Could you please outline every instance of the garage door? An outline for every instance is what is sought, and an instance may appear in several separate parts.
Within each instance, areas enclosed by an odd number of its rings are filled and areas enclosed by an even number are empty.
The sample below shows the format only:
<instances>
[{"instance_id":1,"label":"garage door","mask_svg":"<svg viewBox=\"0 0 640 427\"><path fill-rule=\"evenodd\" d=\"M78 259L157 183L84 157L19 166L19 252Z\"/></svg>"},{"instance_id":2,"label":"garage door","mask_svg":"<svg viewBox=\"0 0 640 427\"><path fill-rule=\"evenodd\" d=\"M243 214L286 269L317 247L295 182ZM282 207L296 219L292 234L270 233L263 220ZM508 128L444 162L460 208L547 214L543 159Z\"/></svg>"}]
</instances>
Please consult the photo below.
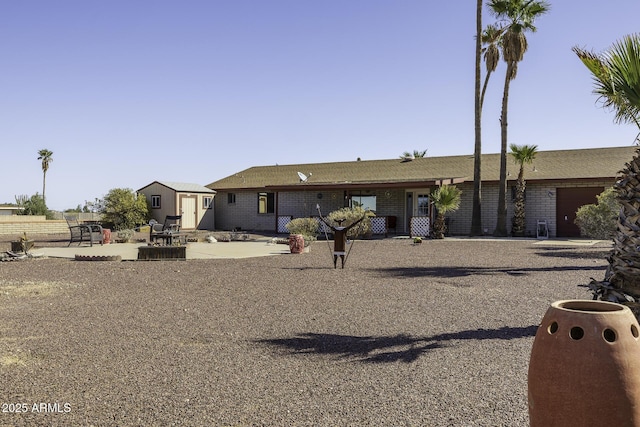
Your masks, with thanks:
<instances>
[{"instance_id":1,"label":"garage door","mask_svg":"<svg viewBox=\"0 0 640 427\"><path fill-rule=\"evenodd\" d=\"M604 187L581 187L577 188L557 188L556 192L557 196L556 213L556 219L557 229L556 233L557 237L580 237L580 231L578 226L574 223L576 216L576 211L582 206L588 204L593 204L597 202L597 195L604 191Z\"/></svg>"}]
</instances>

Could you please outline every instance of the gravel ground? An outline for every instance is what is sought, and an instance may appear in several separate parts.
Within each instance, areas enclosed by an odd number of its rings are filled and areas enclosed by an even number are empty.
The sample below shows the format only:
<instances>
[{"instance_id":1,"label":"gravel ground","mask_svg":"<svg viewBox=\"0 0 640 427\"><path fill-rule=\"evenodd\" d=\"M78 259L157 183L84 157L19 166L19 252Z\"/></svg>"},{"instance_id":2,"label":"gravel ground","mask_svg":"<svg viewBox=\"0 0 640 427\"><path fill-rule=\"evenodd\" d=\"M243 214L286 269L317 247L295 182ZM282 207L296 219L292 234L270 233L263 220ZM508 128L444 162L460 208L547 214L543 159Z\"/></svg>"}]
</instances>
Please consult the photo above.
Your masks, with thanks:
<instances>
[{"instance_id":1,"label":"gravel ground","mask_svg":"<svg viewBox=\"0 0 640 427\"><path fill-rule=\"evenodd\" d=\"M37 259L0 263L0 425L170 426L527 426L527 362L536 329L550 303L558 299L591 298L587 289L576 286L603 275L610 243L588 246L547 246L531 240L480 240L446 239L413 246L409 240L389 239L356 242L344 270L334 270L326 242L315 242L308 254L233 260L202 260L151 262L84 262L56 259Z\"/></svg>"}]
</instances>

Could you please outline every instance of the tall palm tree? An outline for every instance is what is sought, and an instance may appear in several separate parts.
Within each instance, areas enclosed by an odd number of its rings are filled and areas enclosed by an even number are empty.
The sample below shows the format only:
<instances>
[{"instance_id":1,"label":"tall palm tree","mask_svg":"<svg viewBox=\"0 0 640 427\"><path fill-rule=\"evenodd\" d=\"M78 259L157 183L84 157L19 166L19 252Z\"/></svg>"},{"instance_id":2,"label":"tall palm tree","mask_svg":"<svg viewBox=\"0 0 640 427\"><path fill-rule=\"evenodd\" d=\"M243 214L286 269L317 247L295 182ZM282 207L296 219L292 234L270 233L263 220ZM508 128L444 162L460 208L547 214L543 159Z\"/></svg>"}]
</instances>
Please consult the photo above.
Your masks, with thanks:
<instances>
[{"instance_id":1,"label":"tall palm tree","mask_svg":"<svg viewBox=\"0 0 640 427\"><path fill-rule=\"evenodd\" d=\"M472 223L471 236L479 235L483 235L481 216L481 124L482 110L485 96L491 74L496 70L500 57L499 45L503 31L503 29L495 25L489 24L485 30L480 33L480 40L486 47L481 50L481 55L484 59L486 70L486 75L482 86L482 90L479 89L480 83L480 72L478 71L476 82L479 95L477 95L476 116L477 123L476 128L476 143L474 157L474 186L472 216Z\"/></svg>"},{"instance_id":2,"label":"tall palm tree","mask_svg":"<svg viewBox=\"0 0 640 427\"><path fill-rule=\"evenodd\" d=\"M603 282L592 281L591 286L595 297L624 303L630 299L640 300L640 253L637 249L640 245L640 179L640 147L632 159L621 171L614 187L621 206L616 233L613 240L614 246L608 258L609 265ZM598 95L603 107L613 109L616 123L634 123L640 130L640 34L627 36L617 42L607 51L601 54L592 53L576 47L572 49L592 73L595 88L594 93ZM637 308L633 310L638 317L640 313Z\"/></svg>"},{"instance_id":3,"label":"tall palm tree","mask_svg":"<svg viewBox=\"0 0 640 427\"><path fill-rule=\"evenodd\" d=\"M497 19L506 21L506 25L502 39L502 52L503 58L507 65L502 102L502 109L500 121L501 127L500 177L497 222L494 232L495 236L503 237L507 235L507 208L506 204L507 182L507 123L508 102L510 83L516 77L518 64L523 58L529 44L523 32L528 31L535 32L537 29L533 23L540 16L547 12L551 8L546 1L522 0L489 0L488 6Z\"/></svg>"},{"instance_id":4,"label":"tall palm tree","mask_svg":"<svg viewBox=\"0 0 640 427\"><path fill-rule=\"evenodd\" d=\"M475 57L475 86L474 119L475 123L474 148L474 181L472 203L472 216L470 236L482 235L481 201L481 88L481 48L482 26L482 12L483 0L477 0L476 7L476 26Z\"/></svg>"},{"instance_id":5,"label":"tall palm tree","mask_svg":"<svg viewBox=\"0 0 640 427\"><path fill-rule=\"evenodd\" d=\"M43 182L42 197L46 205L45 191L46 187L46 174L49 168L50 163L53 161L53 152L47 149L42 149L38 151L39 156L37 160L41 160L41 164L43 173Z\"/></svg>"},{"instance_id":6,"label":"tall palm tree","mask_svg":"<svg viewBox=\"0 0 640 427\"><path fill-rule=\"evenodd\" d=\"M515 144L510 144L510 154L514 160L519 166L519 171L516 185L516 189L514 211L514 217L512 227L512 235L520 237L524 236L526 228L525 201L525 193L526 183L524 177L524 165L532 163L538 152L537 145L525 145L519 146Z\"/></svg>"},{"instance_id":7,"label":"tall palm tree","mask_svg":"<svg viewBox=\"0 0 640 427\"><path fill-rule=\"evenodd\" d=\"M461 190L454 186L442 185L432 192L431 195L432 202L436 208L437 214L433 227L433 232L434 238L443 239L446 232L446 226L445 217L446 213L455 211L459 208L461 199Z\"/></svg>"}]
</instances>

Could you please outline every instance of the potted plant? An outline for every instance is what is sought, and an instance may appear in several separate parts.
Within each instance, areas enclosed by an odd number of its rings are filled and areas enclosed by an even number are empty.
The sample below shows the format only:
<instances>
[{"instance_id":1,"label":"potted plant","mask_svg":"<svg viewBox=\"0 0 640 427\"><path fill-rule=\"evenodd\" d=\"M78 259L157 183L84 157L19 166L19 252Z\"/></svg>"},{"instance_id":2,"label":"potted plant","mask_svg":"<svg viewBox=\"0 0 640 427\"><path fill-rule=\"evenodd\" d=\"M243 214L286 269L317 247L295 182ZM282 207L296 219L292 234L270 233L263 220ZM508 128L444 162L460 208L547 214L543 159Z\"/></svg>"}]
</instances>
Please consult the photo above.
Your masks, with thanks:
<instances>
[{"instance_id":1,"label":"potted plant","mask_svg":"<svg viewBox=\"0 0 640 427\"><path fill-rule=\"evenodd\" d=\"M21 236L15 241L11 243L11 248L12 252L18 252L20 251L26 254L34 245L35 241L28 238L25 231L22 236Z\"/></svg>"},{"instance_id":2,"label":"potted plant","mask_svg":"<svg viewBox=\"0 0 640 427\"><path fill-rule=\"evenodd\" d=\"M310 244L311 242L317 240L318 222L315 218L298 218L289 222L285 227L290 232L289 243L291 253L301 253L309 250Z\"/></svg>"},{"instance_id":3,"label":"potted plant","mask_svg":"<svg viewBox=\"0 0 640 427\"><path fill-rule=\"evenodd\" d=\"M122 230L118 230L116 233L117 239L116 237L116 242L119 243L126 243L130 241L133 237L134 233L134 231L130 229L124 229Z\"/></svg>"}]
</instances>

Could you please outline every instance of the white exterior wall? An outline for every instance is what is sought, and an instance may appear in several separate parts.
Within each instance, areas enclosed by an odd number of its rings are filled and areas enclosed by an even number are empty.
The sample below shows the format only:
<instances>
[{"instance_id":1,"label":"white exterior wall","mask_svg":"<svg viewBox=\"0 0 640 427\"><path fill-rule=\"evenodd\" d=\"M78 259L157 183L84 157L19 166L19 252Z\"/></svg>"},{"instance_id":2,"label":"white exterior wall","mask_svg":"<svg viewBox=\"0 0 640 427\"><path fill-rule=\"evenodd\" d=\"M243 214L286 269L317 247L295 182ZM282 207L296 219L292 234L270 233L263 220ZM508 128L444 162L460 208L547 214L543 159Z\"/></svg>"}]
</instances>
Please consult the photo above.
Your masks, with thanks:
<instances>
[{"instance_id":1,"label":"white exterior wall","mask_svg":"<svg viewBox=\"0 0 640 427\"><path fill-rule=\"evenodd\" d=\"M195 228L202 230L211 230L215 229L215 194L213 193L197 193L175 192L176 199L176 203L178 214L183 215L183 223L186 215L193 215L193 212L184 212L183 200L186 198L195 198ZM204 206L204 201L205 197L211 197L212 201L211 209L206 209Z\"/></svg>"},{"instance_id":2,"label":"white exterior wall","mask_svg":"<svg viewBox=\"0 0 640 427\"><path fill-rule=\"evenodd\" d=\"M151 200L151 196L160 195L160 208L150 208L150 212L151 218L156 220L157 222L162 223L167 215L181 215L180 208L180 197L196 197L196 228L206 230L213 230L215 225L215 209L204 209L204 197L212 197L215 205L215 193L188 193L178 192L159 183L153 183L139 191L145 195L150 207Z\"/></svg>"},{"instance_id":3,"label":"white exterior wall","mask_svg":"<svg viewBox=\"0 0 640 427\"><path fill-rule=\"evenodd\" d=\"M150 210L150 214L151 218L160 223L163 223L166 216L169 215L176 215L176 192L158 183L154 183L139 191L146 197ZM151 196L160 195L160 208L151 208Z\"/></svg>"}]
</instances>

